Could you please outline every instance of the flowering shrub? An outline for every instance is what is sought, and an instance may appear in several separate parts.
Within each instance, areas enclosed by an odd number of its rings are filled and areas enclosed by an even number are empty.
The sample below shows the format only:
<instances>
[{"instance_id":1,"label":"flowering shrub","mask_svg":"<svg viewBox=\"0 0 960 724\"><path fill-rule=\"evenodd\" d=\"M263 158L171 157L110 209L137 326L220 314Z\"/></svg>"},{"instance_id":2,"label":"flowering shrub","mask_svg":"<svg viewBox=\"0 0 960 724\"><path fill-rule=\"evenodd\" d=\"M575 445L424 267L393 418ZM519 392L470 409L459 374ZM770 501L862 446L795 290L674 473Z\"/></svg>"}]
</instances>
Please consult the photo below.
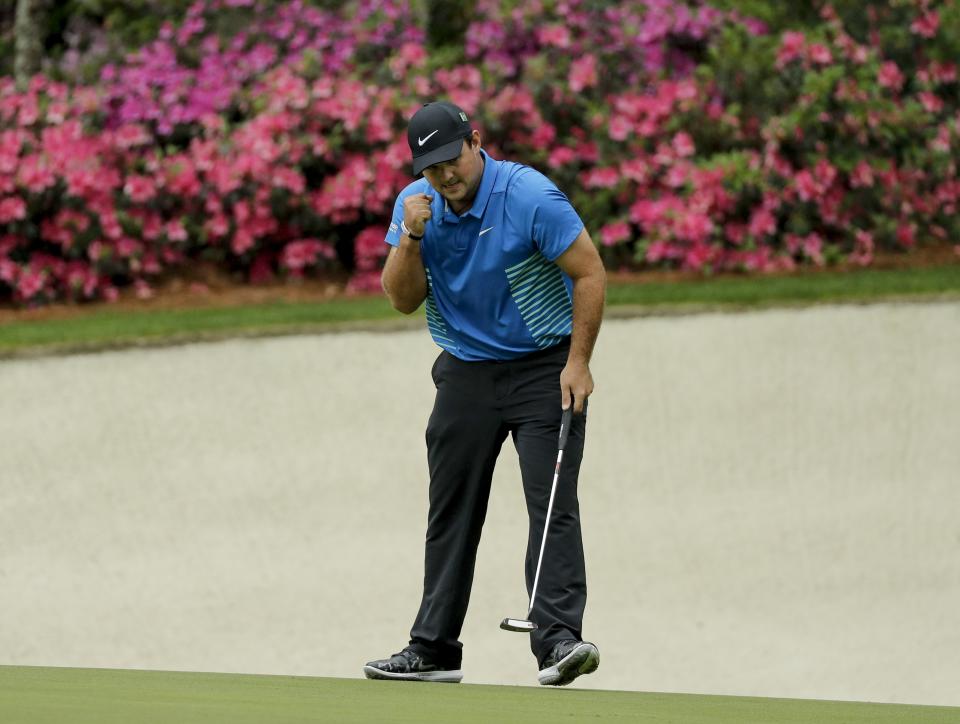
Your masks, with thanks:
<instances>
[{"instance_id":1,"label":"flowering shrub","mask_svg":"<svg viewBox=\"0 0 960 724\"><path fill-rule=\"evenodd\" d=\"M878 248L907 249L924 240L958 238L958 39L944 28L960 26L956 3L923 0L876 2L863 30L845 24L846 0L823 9L820 23L768 33L766 24L699 1L656 0L610 3L583 0L513 3L478 0L460 64L425 52L418 16L405 1L361 0L333 12L296 0L195 0L179 23L163 24L156 39L119 62L104 64L97 87L69 86L38 75L24 94L0 78L0 302L35 304L58 300L113 299L124 286L148 297L155 280L196 259L210 260L257 283L277 275L296 277L348 266L354 291L378 289L384 233L396 194L410 180L404 123L425 99L447 97L467 109L492 154L532 164L555 179L584 217L609 265L765 271L846 261L867 265Z\"/></svg>"},{"instance_id":2,"label":"flowering shrub","mask_svg":"<svg viewBox=\"0 0 960 724\"><path fill-rule=\"evenodd\" d=\"M0 300L34 304L57 300L115 299L120 286L132 286L141 297L151 295L151 281L193 259L209 259L261 282L280 272L291 278L337 265L337 239L345 234L368 242L358 246L353 288L368 288L376 274L367 227L389 214L396 193L409 179L407 149L399 133L410 103L354 77L346 63L352 55L367 51L373 61L391 50L387 40L401 36L392 25L412 22L401 6L378 9L380 2L358 3L349 17L306 7L300 2L283 3L267 22L257 23L257 36L202 34L210 23L254 17L253 0L208 0L194 3L179 28L164 24L158 40L128 57L122 67L106 65L98 88L69 87L37 75L26 94L17 94L10 79L0 79L0 201ZM396 56L399 62L418 63L424 58L408 46L419 37L415 27ZM181 56L197 53L192 62Z\"/></svg>"},{"instance_id":3,"label":"flowering shrub","mask_svg":"<svg viewBox=\"0 0 960 724\"><path fill-rule=\"evenodd\" d=\"M819 265L842 258L856 264L869 264L877 248L909 249L923 239L944 242L960 237L957 210L960 188L956 162L960 127L956 59L960 53L960 36L944 29L960 27L960 9L953 2L914 1L872 4L865 22L844 22L840 13L828 4L821 9L822 22L807 32L787 31L766 39L727 38L713 48L713 59L703 74L706 84L719 88L735 118L735 133L723 140L727 148L738 147L740 166L729 166L721 154L715 167L725 168L728 186L736 191L740 202L730 218L714 217L724 223L722 251L735 252L751 246L770 258L758 268L787 267L804 261ZM838 8L850 19L862 5L841 1ZM729 267L730 254L717 250L719 265Z\"/></svg>"}]
</instances>

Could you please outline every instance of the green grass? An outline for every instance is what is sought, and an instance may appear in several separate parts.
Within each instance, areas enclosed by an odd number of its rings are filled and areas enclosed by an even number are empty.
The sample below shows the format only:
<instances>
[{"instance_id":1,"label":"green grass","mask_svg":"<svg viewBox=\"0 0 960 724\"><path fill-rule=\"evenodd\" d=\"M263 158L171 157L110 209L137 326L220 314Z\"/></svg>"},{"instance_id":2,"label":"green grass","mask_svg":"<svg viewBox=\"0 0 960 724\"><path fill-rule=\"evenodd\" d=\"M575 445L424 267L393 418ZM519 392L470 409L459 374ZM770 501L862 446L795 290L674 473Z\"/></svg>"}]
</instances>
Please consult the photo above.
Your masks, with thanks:
<instances>
[{"instance_id":1,"label":"green grass","mask_svg":"<svg viewBox=\"0 0 960 724\"><path fill-rule=\"evenodd\" d=\"M516 687L378 682L362 680L294 677L0 666L0 720L6 724L158 724L162 723L191 724L285 724L297 722L326 722L345 724L436 722L463 724L514 722L528 724L603 722L710 724L935 724L960 722L960 708L817 701Z\"/></svg>"},{"instance_id":2,"label":"green grass","mask_svg":"<svg viewBox=\"0 0 960 724\"><path fill-rule=\"evenodd\" d=\"M0 357L104 349L141 345L168 344L243 336L274 335L356 328L422 327L422 310L411 319L394 311L384 297L376 296L318 302L274 303L224 308L119 310L103 304L70 318L39 321L26 318L0 325ZM709 310L728 310L805 304L960 298L960 264L939 267L898 270L864 270L853 272L830 272L780 277L729 277L671 282L611 283L608 290L608 309L611 316Z\"/></svg>"},{"instance_id":3,"label":"green grass","mask_svg":"<svg viewBox=\"0 0 960 724\"><path fill-rule=\"evenodd\" d=\"M945 295L953 296L960 292L960 264L947 266L896 270L867 269L849 272L825 272L786 276L760 277L725 277L678 283L648 283L629 285L611 285L608 291L608 303L614 307L618 305L661 306L666 305L719 307L749 307L839 302L866 302L890 299L921 299Z\"/></svg>"},{"instance_id":4,"label":"green grass","mask_svg":"<svg viewBox=\"0 0 960 724\"><path fill-rule=\"evenodd\" d=\"M236 307L187 309L119 310L103 304L82 315L41 321L25 320L0 325L0 357L18 352L59 352L93 350L151 344L166 344L249 335L279 334L342 329L379 322L396 322L404 317L393 310L385 297L363 297L354 299L338 299L320 303L273 303Z\"/></svg>"}]
</instances>

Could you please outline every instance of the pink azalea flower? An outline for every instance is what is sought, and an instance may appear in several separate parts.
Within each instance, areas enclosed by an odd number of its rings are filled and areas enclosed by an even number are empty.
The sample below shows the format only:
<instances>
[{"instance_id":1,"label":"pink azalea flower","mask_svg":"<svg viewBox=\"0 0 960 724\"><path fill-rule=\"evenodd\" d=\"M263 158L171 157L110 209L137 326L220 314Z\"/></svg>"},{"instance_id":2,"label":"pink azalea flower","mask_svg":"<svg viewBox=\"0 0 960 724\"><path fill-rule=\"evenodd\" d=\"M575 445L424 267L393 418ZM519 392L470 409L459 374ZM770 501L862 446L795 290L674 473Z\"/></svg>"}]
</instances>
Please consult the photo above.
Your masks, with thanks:
<instances>
[{"instance_id":1,"label":"pink azalea flower","mask_svg":"<svg viewBox=\"0 0 960 724\"><path fill-rule=\"evenodd\" d=\"M279 168L274 170L273 177L273 185L279 188L283 188L289 191L293 194L302 194L307 186L303 175L294 169L286 168Z\"/></svg>"},{"instance_id":2,"label":"pink azalea flower","mask_svg":"<svg viewBox=\"0 0 960 724\"><path fill-rule=\"evenodd\" d=\"M731 222L725 225L724 230L725 237L732 243L739 246L743 243L747 232L747 228L744 224L733 222Z\"/></svg>"},{"instance_id":3,"label":"pink azalea flower","mask_svg":"<svg viewBox=\"0 0 960 724\"><path fill-rule=\"evenodd\" d=\"M252 234L246 229L242 228L238 228L231 243L231 249L236 255L240 256L252 249L256 241Z\"/></svg>"},{"instance_id":4,"label":"pink azalea flower","mask_svg":"<svg viewBox=\"0 0 960 724\"><path fill-rule=\"evenodd\" d=\"M695 153L695 145L692 138L688 133L681 131L675 135L672 141L672 146L678 157L683 158L691 156Z\"/></svg>"},{"instance_id":5,"label":"pink azalea flower","mask_svg":"<svg viewBox=\"0 0 960 724\"><path fill-rule=\"evenodd\" d=\"M559 146L549 153L550 155L547 161L551 168L559 168L577 160L577 153L571 148L564 146Z\"/></svg>"},{"instance_id":6,"label":"pink azalea flower","mask_svg":"<svg viewBox=\"0 0 960 724\"><path fill-rule=\"evenodd\" d=\"M932 114L937 114L943 109L944 105L942 99L932 92L926 91L922 91L917 95L926 111Z\"/></svg>"},{"instance_id":7,"label":"pink azalea flower","mask_svg":"<svg viewBox=\"0 0 960 724\"><path fill-rule=\"evenodd\" d=\"M21 159L19 171L17 177L20 184L32 193L40 193L56 184L57 178L42 156L35 154Z\"/></svg>"},{"instance_id":8,"label":"pink azalea flower","mask_svg":"<svg viewBox=\"0 0 960 724\"><path fill-rule=\"evenodd\" d=\"M0 236L0 258L3 258L22 243L22 239L14 234L5 234Z\"/></svg>"},{"instance_id":9,"label":"pink azalea flower","mask_svg":"<svg viewBox=\"0 0 960 724\"><path fill-rule=\"evenodd\" d=\"M26 139L26 134L21 134L18 132L4 131L0 137L0 174L10 174L15 172L19 163L19 156L23 143Z\"/></svg>"},{"instance_id":10,"label":"pink azalea flower","mask_svg":"<svg viewBox=\"0 0 960 724\"><path fill-rule=\"evenodd\" d=\"M19 276L20 267L10 259L6 258L0 257L0 281L6 282L9 286L15 284L18 276Z\"/></svg>"},{"instance_id":11,"label":"pink azalea flower","mask_svg":"<svg viewBox=\"0 0 960 724\"><path fill-rule=\"evenodd\" d=\"M428 56L427 51L423 44L419 42L405 42L399 47L398 55L405 61L408 66L421 66Z\"/></svg>"},{"instance_id":12,"label":"pink azalea flower","mask_svg":"<svg viewBox=\"0 0 960 724\"><path fill-rule=\"evenodd\" d=\"M16 285L18 296L22 299L28 301L32 299L42 291L44 286L44 275L40 273L31 271L24 271L19 277Z\"/></svg>"},{"instance_id":13,"label":"pink azalea flower","mask_svg":"<svg viewBox=\"0 0 960 724\"><path fill-rule=\"evenodd\" d=\"M569 48L571 43L570 30L564 25L555 23L537 28L536 34L538 42L544 45L557 47L563 49Z\"/></svg>"},{"instance_id":14,"label":"pink azalea flower","mask_svg":"<svg viewBox=\"0 0 960 724\"><path fill-rule=\"evenodd\" d=\"M891 89L895 92L899 92L903 85L904 81L904 76L895 62L891 61L887 61L882 64L878 74L878 81L882 87Z\"/></svg>"},{"instance_id":15,"label":"pink azalea flower","mask_svg":"<svg viewBox=\"0 0 960 724\"><path fill-rule=\"evenodd\" d=\"M957 68L955 63L946 63L934 62L931 66L931 71L936 82L941 84L948 83L953 83L957 78Z\"/></svg>"},{"instance_id":16,"label":"pink azalea flower","mask_svg":"<svg viewBox=\"0 0 960 724\"><path fill-rule=\"evenodd\" d=\"M585 141L577 146L575 150L578 158L580 160L587 163L596 163L599 158L599 151L596 144L592 142Z\"/></svg>"},{"instance_id":17,"label":"pink azalea flower","mask_svg":"<svg viewBox=\"0 0 960 724\"><path fill-rule=\"evenodd\" d=\"M689 269L696 270L702 269L710 260L712 256L711 248L705 244L695 243L687 252L684 256L683 261L684 267Z\"/></svg>"},{"instance_id":18,"label":"pink azalea flower","mask_svg":"<svg viewBox=\"0 0 960 724\"><path fill-rule=\"evenodd\" d=\"M20 196L13 196L0 200L0 224L7 224L13 221L20 220L26 218L27 205Z\"/></svg>"},{"instance_id":19,"label":"pink azalea flower","mask_svg":"<svg viewBox=\"0 0 960 724\"><path fill-rule=\"evenodd\" d=\"M612 167L607 168L602 168L592 169L583 173L581 176L582 182L586 188L613 188L620 182L620 175L617 169Z\"/></svg>"},{"instance_id":20,"label":"pink azalea flower","mask_svg":"<svg viewBox=\"0 0 960 724\"><path fill-rule=\"evenodd\" d=\"M949 126L946 124L942 124L938 129L937 136L930 141L929 146L931 150L942 153L949 153L951 149L951 136Z\"/></svg>"},{"instance_id":21,"label":"pink azalea flower","mask_svg":"<svg viewBox=\"0 0 960 724\"><path fill-rule=\"evenodd\" d=\"M826 188L832 185L837 176L837 169L825 158L820 158L815 165L814 172L816 179L822 188Z\"/></svg>"},{"instance_id":22,"label":"pink azalea flower","mask_svg":"<svg viewBox=\"0 0 960 724\"><path fill-rule=\"evenodd\" d=\"M204 223L204 228L213 238L217 239L226 236L230 229L230 223L226 216L218 213L213 216Z\"/></svg>"},{"instance_id":23,"label":"pink azalea flower","mask_svg":"<svg viewBox=\"0 0 960 724\"><path fill-rule=\"evenodd\" d=\"M851 187L856 188L868 188L873 186L874 182L873 170L869 163L865 161L860 161L851 173L850 178Z\"/></svg>"},{"instance_id":24,"label":"pink azalea flower","mask_svg":"<svg viewBox=\"0 0 960 724\"><path fill-rule=\"evenodd\" d=\"M801 200L805 201L809 201L816 197L820 192L819 187L810 171L803 169L797 173L794 179L794 185Z\"/></svg>"},{"instance_id":25,"label":"pink azalea flower","mask_svg":"<svg viewBox=\"0 0 960 724\"><path fill-rule=\"evenodd\" d=\"M645 160L640 158L634 158L623 162L620 166L620 174L626 178L639 184L643 184L647 182L650 170L649 166Z\"/></svg>"},{"instance_id":26,"label":"pink azalea flower","mask_svg":"<svg viewBox=\"0 0 960 724\"><path fill-rule=\"evenodd\" d=\"M134 285L135 294L138 299L144 300L152 298L155 294L149 283L142 279L138 279L134 281Z\"/></svg>"},{"instance_id":27,"label":"pink azalea flower","mask_svg":"<svg viewBox=\"0 0 960 724\"><path fill-rule=\"evenodd\" d=\"M18 121L20 126L31 126L39 120L40 116L37 97L34 95L28 95L21 98Z\"/></svg>"},{"instance_id":28,"label":"pink azalea flower","mask_svg":"<svg viewBox=\"0 0 960 724\"><path fill-rule=\"evenodd\" d=\"M556 137L556 130L551 124L544 122L536 125L530 137L530 143L534 149L544 150L551 147Z\"/></svg>"},{"instance_id":29,"label":"pink azalea flower","mask_svg":"<svg viewBox=\"0 0 960 724\"><path fill-rule=\"evenodd\" d=\"M628 223L624 221L620 221L608 224L601 228L600 234L602 243L606 246L613 246L619 243L630 239L630 228Z\"/></svg>"},{"instance_id":30,"label":"pink azalea flower","mask_svg":"<svg viewBox=\"0 0 960 724\"><path fill-rule=\"evenodd\" d=\"M679 163L670 167L664 179L665 185L674 189L678 189L687 184L691 168L689 164L683 163Z\"/></svg>"},{"instance_id":31,"label":"pink azalea flower","mask_svg":"<svg viewBox=\"0 0 960 724\"><path fill-rule=\"evenodd\" d=\"M143 254L142 263L143 271L148 274L155 275L161 273L161 266L155 254L148 251ZM165 261L172 265L182 262L182 256L168 245L162 248L165 255Z\"/></svg>"},{"instance_id":32,"label":"pink azalea flower","mask_svg":"<svg viewBox=\"0 0 960 724\"><path fill-rule=\"evenodd\" d=\"M575 93L579 93L588 88L595 86L598 80L596 60L594 55L588 53L579 57L572 62L569 73L568 82L571 90Z\"/></svg>"},{"instance_id":33,"label":"pink azalea flower","mask_svg":"<svg viewBox=\"0 0 960 724\"><path fill-rule=\"evenodd\" d=\"M53 125L63 123L66 119L71 109L69 105L62 101L54 101L49 104L46 113L46 121Z\"/></svg>"},{"instance_id":34,"label":"pink azalea flower","mask_svg":"<svg viewBox=\"0 0 960 724\"><path fill-rule=\"evenodd\" d=\"M111 253L111 248L102 240L98 239L90 243L87 247L87 256L91 261L96 262L103 258L107 258Z\"/></svg>"},{"instance_id":35,"label":"pink azalea flower","mask_svg":"<svg viewBox=\"0 0 960 724\"><path fill-rule=\"evenodd\" d=\"M640 198L630 207L630 220L649 231L655 225L661 221L669 208L679 208L679 199L676 199L676 204L669 198L652 199L644 198Z\"/></svg>"},{"instance_id":36,"label":"pink azalea flower","mask_svg":"<svg viewBox=\"0 0 960 724\"><path fill-rule=\"evenodd\" d=\"M775 216L767 209L763 207L759 207L752 213L749 225L749 233L756 238L773 235L776 232L777 224Z\"/></svg>"},{"instance_id":37,"label":"pink azalea flower","mask_svg":"<svg viewBox=\"0 0 960 724\"><path fill-rule=\"evenodd\" d=\"M108 239L115 240L120 238L124 233L115 213L111 210L101 214L99 221L104 234Z\"/></svg>"},{"instance_id":38,"label":"pink azalea flower","mask_svg":"<svg viewBox=\"0 0 960 724\"><path fill-rule=\"evenodd\" d=\"M164 232L168 240L172 242L185 242L188 238L188 234L180 219L176 219L167 223L164 227Z\"/></svg>"},{"instance_id":39,"label":"pink azalea flower","mask_svg":"<svg viewBox=\"0 0 960 724\"><path fill-rule=\"evenodd\" d=\"M875 244L872 234L867 231L858 229L855 233L856 244L853 253L849 256L849 260L853 263L863 266L867 266L872 262L873 258Z\"/></svg>"},{"instance_id":40,"label":"pink azalea flower","mask_svg":"<svg viewBox=\"0 0 960 724\"><path fill-rule=\"evenodd\" d=\"M233 219L237 222L237 226L241 226L250 220L251 213L250 206L250 202L246 201L239 201L233 205Z\"/></svg>"},{"instance_id":41,"label":"pink azalea flower","mask_svg":"<svg viewBox=\"0 0 960 724\"><path fill-rule=\"evenodd\" d=\"M669 246L665 241L659 240L655 240L648 245L645 255L645 259L651 263L655 263L669 257Z\"/></svg>"},{"instance_id":42,"label":"pink azalea flower","mask_svg":"<svg viewBox=\"0 0 960 724\"><path fill-rule=\"evenodd\" d=\"M139 253L142 249L142 244L138 240L124 236L117 240L114 246L115 251L120 258L129 258Z\"/></svg>"},{"instance_id":43,"label":"pink azalea flower","mask_svg":"<svg viewBox=\"0 0 960 724\"><path fill-rule=\"evenodd\" d=\"M201 187L194 164L188 157L168 158L167 163L165 186L172 195L190 198L194 198L200 193Z\"/></svg>"},{"instance_id":44,"label":"pink azalea flower","mask_svg":"<svg viewBox=\"0 0 960 724\"><path fill-rule=\"evenodd\" d=\"M766 35L769 31L768 25L764 22L756 18L749 17L747 18L743 18L741 22L751 35L759 36ZM709 6L701 8L701 12L705 12L709 10Z\"/></svg>"},{"instance_id":45,"label":"pink azalea flower","mask_svg":"<svg viewBox=\"0 0 960 724\"><path fill-rule=\"evenodd\" d=\"M821 218L826 224L836 226L841 226L845 225L841 215L841 208L844 198L844 192L842 188L838 186L831 186L818 200L818 212Z\"/></svg>"},{"instance_id":46,"label":"pink azalea flower","mask_svg":"<svg viewBox=\"0 0 960 724\"><path fill-rule=\"evenodd\" d=\"M380 261L386 256L387 248L383 241L384 228L376 226L370 226L362 230L354 240L354 255L357 269L362 272L367 272L379 269ZM329 258L333 258L332 252Z\"/></svg>"},{"instance_id":47,"label":"pink azalea flower","mask_svg":"<svg viewBox=\"0 0 960 724\"><path fill-rule=\"evenodd\" d=\"M144 145L150 143L151 138L144 127L139 124L125 124L114 132L114 142L119 148L128 149Z\"/></svg>"},{"instance_id":48,"label":"pink azalea flower","mask_svg":"<svg viewBox=\"0 0 960 724\"><path fill-rule=\"evenodd\" d=\"M818 43L813 43L808 49L808 55L813 62L819 65L828 65L833 62L833 58L829 48L822 44Z\"/></svg>"},{"instance_id":49,"label":"pink azalea flower","mask_svg":"<svg viewBox=\"0 0 960 724\"><path fill-rule=\"evenodd\" d=\"M897 242L902 246L908 248L913 247L916 242L916 225L911 223L902 222L897 226L896 236Z\"/></svg>"},{"instance_id":50,"label":"pink azalea flower","mask_svg":"<svg viewBox=\"0 0 960 724\"><path fill-rule=\"evenodd\" d=\"M854 63L858 65L863 65L869 58L869 50L867 47L860 45L856 45L852 47L848 57Z\"/></svg>"},{"instance_id":51,"label":"pink azalea flower","mask_svg":"<svg viewBox=\"0 0 960 724\"><path fill-rule=\"evenodd\" d=\"M611 139L617 141L624 141L630 136L634 129L633 124L627 117L617 114L613 114L609 122L608 133Z\"/></svg>"},{"instance_id":52,"label":"pink azalea flower","mask_svg":"<svg viewBox=\"0 0 960 724\"><path fill-rule=\"evenodd\" d=\"M330 245L315 239L300 239L286 244L281 255L281 265L290 271L301 271L307 267L315 265L322 253L332 251Z\"/></svg>"},{"instance_id":53,"label":"pink azalea flower","mask_svg":"<svg viewBox=\"0 0 960 724\"><path fill-rule=\"evenodd\" d=\"M44 239L58 243L64 251L72 249L76 235L84 233L89 227L90 221L89 216L66 209L58 213L54 219L44 219L41 223L41 234Z\"/></svg>"},{"instance_id":54,"label":"pink azalea flower","mask_svg":"<svg viewBox=\"0 0 960 724\"><path fill-rule=\"evenodd\" d=\"M156 186L154 180L149 177L138 175L130 175L124 185L124 193L137 203L146 203L155 197L157 192Z\"/></svg>"},{"instance_id":55,"label":"pink azalea flower","mask_svg":"<svg viewBox=\"0 0 960 724\"><path fill-rule=\"evenodd\" d=\"M812 233L803 239L802 249L804 254L813 261L816 265L821 266L825 263L822 253L823 241L822 237L816 233Z\"/></svg>"},{"instance_id":56,"label":"pink azalea flower","mask_svg":"<svg viewBox=\"0 0 960 724\"><path fill-rule=\"evenodd\" d=\"M703 244L708 240L714 229L714 224L708 215L700 213L682 213L676 221L675 226L676 232L678 237L698 245Z\"/></svg>"},{"instance_id":57,"label":"pink azalea flower","mask_svg":"<svg viewBox=\"0 0 960 724\"><path fill-rule=\"evenodd\" d=\"M910 27L911 31L916 34L926 38L933 38L937 33L939 26L940 19L937 12L931 10L916 18Z\"/></svg>"},{"instance_id":58,"label":"pink azalea flower","mask_svg":"<svg viewBox=\"0 0 960 724\"><path fill-rule=\"evenodd\" d=\"M806 38L802 32L788 31L782 34L780 47L777 54L776 65L777 68L782 68L789 63L802 56L805 48Z\"/></svg>"}]
</instances>

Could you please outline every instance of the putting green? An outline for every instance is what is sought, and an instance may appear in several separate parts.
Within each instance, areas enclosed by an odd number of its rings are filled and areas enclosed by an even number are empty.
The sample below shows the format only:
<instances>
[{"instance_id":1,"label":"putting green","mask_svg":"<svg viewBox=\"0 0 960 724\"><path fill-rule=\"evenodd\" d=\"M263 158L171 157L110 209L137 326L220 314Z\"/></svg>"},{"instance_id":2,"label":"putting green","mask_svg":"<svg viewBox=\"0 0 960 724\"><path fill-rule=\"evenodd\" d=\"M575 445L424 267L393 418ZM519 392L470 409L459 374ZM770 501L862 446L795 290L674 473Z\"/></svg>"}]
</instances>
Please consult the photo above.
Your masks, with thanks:
<instances>
[{"instance_id":1,"label":"putting green","mask_svg":"<svg viewBox=\"0 0 960 724\"><path fill-rule=\"evenodd\" d=\"M0 720L6 724L80 724L227 723L234 724L255 723L332 722L346 724L377 722L455 722L462 724L494 722L520 722L527 724L588 721L735 724L815 723L820 724L931 724L960 722L960 708L930 707L860 703L515 687L400 683L343 679L166 672L0 666Z\"/></svg>"}]
</instances>

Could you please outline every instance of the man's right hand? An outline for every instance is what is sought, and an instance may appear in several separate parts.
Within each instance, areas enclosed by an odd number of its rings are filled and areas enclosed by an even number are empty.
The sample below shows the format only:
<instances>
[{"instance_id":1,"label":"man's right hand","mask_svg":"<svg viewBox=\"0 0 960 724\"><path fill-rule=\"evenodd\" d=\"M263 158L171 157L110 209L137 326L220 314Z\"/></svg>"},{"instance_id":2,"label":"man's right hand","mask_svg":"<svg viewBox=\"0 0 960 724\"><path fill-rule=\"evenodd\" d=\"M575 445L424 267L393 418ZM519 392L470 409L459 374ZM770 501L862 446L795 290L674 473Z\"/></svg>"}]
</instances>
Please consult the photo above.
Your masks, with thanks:
<instances>
[{"instance_id":1,"label":"man's right hand","mask_svg":"<svg viewBox=\"0 0 960 724\"><path fill-rule=\"evenodd\" d=\"M422 193L408 196L404 200L404 223L411 233L421 237L424 233L426 221L431 218L432 214L430 204L433 197Z\"/></svg>"}]
</instances>

